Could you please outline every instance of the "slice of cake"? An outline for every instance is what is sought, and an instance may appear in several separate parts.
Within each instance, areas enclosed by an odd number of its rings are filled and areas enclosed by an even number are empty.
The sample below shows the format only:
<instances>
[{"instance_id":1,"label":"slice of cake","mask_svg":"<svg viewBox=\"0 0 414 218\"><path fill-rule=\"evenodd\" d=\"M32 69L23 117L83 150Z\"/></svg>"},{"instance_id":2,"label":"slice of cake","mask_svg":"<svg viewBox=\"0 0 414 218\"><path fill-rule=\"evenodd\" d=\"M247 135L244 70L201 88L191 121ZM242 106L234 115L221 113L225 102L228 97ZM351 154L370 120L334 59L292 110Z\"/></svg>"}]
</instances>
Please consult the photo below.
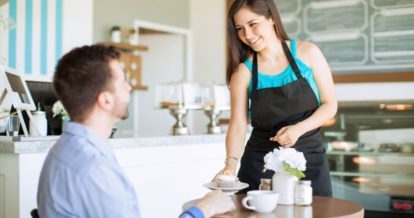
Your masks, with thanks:
<instances>
[{"instance_id":1,"label":"slice of cake","mask_svg":"<svg viewBox=\"0 0 414 218\"><path fill-rule=\"evenodd\" d=\"M216 180L218 187L225 188L231 188L236 186L238 181L237 177L230 174L232 173L228 172L225 171L224 174L218 175L216 178Z\"/></svg>"}]
</instances>

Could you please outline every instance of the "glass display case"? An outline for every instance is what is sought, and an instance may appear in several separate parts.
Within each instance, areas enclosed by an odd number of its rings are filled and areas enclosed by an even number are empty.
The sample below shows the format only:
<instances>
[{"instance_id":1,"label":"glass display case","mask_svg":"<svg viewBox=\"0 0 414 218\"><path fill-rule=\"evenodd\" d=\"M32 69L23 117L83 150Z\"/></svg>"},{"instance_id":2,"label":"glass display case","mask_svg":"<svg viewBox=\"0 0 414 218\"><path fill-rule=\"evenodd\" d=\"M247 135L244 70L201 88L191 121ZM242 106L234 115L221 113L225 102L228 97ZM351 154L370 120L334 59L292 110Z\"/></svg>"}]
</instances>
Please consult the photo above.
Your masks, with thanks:
<instances>
[{"instance_id":1,"label":"glass display case","mask_svg":"<svg viewBox=\"0 0 414 218\"><path fill-rule=\"evenodd\" d=\"M364 206L367 217L414 217L414 109L412 103L403 102L384 104L373 102L363 103L340 103L336 117L328 122L322 129L323 136L327 147L328 158L330 165L333 193L334 197L358 202Z\"/></svg>"},{"instance_id":2,"label":"glass display case","mask_svg":"<svg viewBox=\"0 0 414 218\"><path fill-rule=\"evenodd\" d=\"M203 108L205 113L209 119L209 123L207 125L207 134L219 134L223 133L222 127L218 123L218 118L222 112L230 110L230 95L228 87L225 85L215 84L211 83L204 86L205 94L205 99L203 104Z\"/></svg>"},{"instance_id":3,"label":"glass display case","mask_svg":"<svg viewBox=\"0 0 414 218\"><path fill-rule=\"evenodd\" d=\"M203 105L204 108L217 108L225 110L229 110L230 108L230 97L229 88L225 85L215 84L211 83L211 84L204 85L204 93L205 99Z\"/></svg>"},{"instance_id":4,"label":"glass display case","mask_svg":"<svg viewBox=\"0 0 414 218\"><path fill-rule=\"evenodd\" d=\"M230 110L230 96L228 87L226 85L212 84L214 83L207 84L203 84L192 82L183 82L179 81L177 82L170 82L157 85L155 93L155 107L162 109L169 109L172 116L176 119L176 123L173 125L171 133L174 135L188 135L190 132L184 120L189 110L203 110L209 119L209 122L206 127L207 128L206 132L209 134L220 134L223 132L221 128L218 124L218 118L222 111L226 111Z\"/></svg>"},{"instance_id":5,"label":"glass display case","mask_svg":"<svg viewBox=\"0 0 414 218\"><path fill-rule=\"evenodd\" d=\"M187 82L183 82L180 81L176 82L170 82L156 85L155 104L156 107L165 108L175 107L177 106L184 107L188 109L201 108L203 101L204 95L205 97L204 91L199 83Z\"/></svg>"}]
</instances>

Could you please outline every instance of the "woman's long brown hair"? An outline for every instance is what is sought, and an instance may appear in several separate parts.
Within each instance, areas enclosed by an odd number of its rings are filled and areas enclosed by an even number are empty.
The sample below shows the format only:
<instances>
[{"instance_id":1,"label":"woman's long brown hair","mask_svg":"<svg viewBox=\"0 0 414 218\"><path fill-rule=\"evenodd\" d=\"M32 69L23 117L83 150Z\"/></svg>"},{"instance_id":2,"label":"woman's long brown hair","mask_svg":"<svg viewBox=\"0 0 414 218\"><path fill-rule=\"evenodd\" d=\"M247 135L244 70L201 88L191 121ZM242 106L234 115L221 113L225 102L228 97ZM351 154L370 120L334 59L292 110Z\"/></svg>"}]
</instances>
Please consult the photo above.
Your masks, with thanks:
<instances>
[{"instance_id":1,"label":"woman's long brown hair","mask_svg":"<svg viewBox=\"0 0 414 218\"><path fill-rule=\"evenodd\" d=\"M280 16L279 12L273 0L235 0L231 6L228 12L227 19L227 34L229 47L228 48L227 68L226 73L226 81L229 86L232 75L236 71L239 64L247 59L254 51L248 46L241 41L238 36L234 21L234 16L242 7L246 7L256 14L265 16L267 19L272 18L274 22L275 31L278 38L283 41L286 40L290 40L283 26Z\"/></svg>"}]
</instances>

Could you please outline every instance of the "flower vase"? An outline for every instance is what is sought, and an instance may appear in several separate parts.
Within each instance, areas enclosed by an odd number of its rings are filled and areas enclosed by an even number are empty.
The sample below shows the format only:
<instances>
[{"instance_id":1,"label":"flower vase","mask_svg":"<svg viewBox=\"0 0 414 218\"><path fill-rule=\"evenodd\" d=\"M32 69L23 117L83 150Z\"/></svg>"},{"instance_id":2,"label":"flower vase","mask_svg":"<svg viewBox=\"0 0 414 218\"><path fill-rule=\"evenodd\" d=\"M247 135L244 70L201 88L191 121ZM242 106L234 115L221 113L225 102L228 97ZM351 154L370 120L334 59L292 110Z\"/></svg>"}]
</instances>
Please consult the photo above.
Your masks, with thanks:
<instances>
[{"instance_id":1,"label":"flower vase","mask_svg":"<svg viewBox=\"0 0 414 218\"><path fill-rule=\"evenodd\" d=\"M278 204L287 205L293 205L294 203L294 193L295 185L298 180L298 178L284 171L280 172L278 172L274 174L272 180L273 190L278 193L279 193L279 197Z\"/></svg>"}]
</instances>

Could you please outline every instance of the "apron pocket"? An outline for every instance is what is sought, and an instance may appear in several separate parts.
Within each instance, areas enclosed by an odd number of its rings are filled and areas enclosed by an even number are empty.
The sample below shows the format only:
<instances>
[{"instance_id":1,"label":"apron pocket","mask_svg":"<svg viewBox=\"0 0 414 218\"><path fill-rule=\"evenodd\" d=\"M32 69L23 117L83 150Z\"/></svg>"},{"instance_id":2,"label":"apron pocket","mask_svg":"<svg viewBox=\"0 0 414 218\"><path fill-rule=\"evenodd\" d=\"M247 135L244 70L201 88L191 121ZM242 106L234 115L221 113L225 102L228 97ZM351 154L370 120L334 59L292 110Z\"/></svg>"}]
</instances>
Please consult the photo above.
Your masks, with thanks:
<instances>
[{"instance_id":1,"label":"apron pocket","mask_svg":"<svg viewBox=\"0 0 414 218\"><path fill-rule=\"evenodd\" d=\"M306 168L308 172L308 169L313 170L318 169L323 165L325 158L326 158L324 153L304 153L305 158L307 162L306 163Z\"/></svg>"}]
</instances>

